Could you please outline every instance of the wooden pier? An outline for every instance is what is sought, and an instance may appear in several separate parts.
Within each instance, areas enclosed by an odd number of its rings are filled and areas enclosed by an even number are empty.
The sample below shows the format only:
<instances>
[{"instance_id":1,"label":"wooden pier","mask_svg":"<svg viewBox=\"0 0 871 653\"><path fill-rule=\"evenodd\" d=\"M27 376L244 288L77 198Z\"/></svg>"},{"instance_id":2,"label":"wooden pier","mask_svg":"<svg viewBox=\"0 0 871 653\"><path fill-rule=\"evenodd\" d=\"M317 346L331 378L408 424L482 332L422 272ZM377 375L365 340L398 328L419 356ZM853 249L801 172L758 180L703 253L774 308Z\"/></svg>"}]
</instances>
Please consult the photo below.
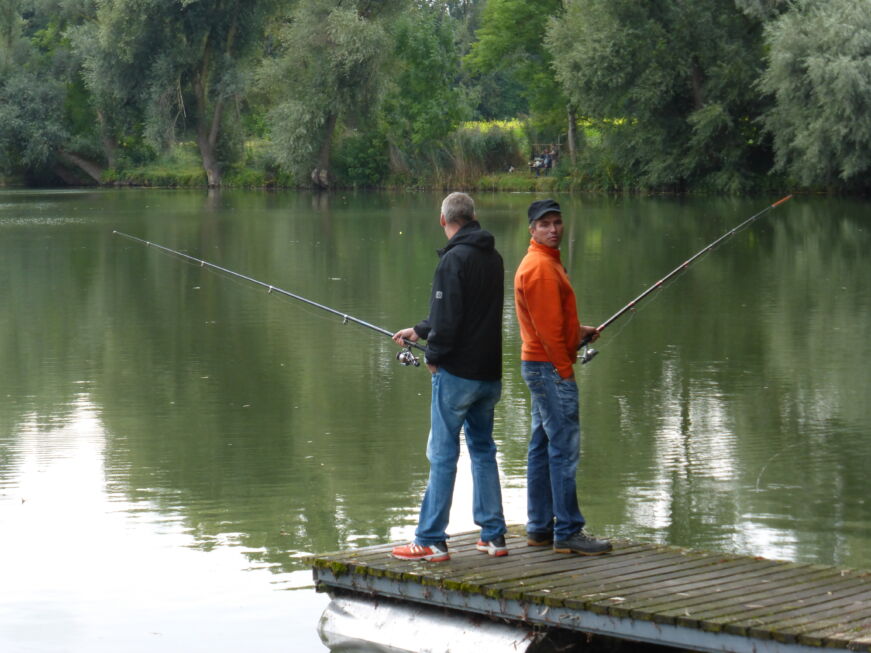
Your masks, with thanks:
<instances>
[{"instance_id":1,"label":"wooden pier","mask_svg":"<svg viewBox=\"0 0 871 653\"><path fill-rule=\"evenodd\" d=\"M382 597L493 617L538 627L552 627L693 650L802 653L827 649L871 652L871 572L691 550L617 540L611 554L595 557L555 554L547 547L528 547L520 533L507 536L510 554L496 559L476 550L477 532L452 537L449 543L452 560L443 564L394 560L388 553L393 545L383 545L310 557L317 590L333 593L351 592L377 599Z\"/></svg>"}]
</instances>

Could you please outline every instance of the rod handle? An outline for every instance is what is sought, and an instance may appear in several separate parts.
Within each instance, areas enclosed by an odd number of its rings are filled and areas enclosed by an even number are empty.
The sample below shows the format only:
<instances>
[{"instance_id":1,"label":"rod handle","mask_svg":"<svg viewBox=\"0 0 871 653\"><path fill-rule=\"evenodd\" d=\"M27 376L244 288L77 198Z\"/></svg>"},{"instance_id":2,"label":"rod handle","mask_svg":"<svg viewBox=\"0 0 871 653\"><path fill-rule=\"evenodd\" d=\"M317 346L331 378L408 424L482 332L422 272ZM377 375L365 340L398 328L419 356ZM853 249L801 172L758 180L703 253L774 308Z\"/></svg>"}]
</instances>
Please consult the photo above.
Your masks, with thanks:
<instances>
[{"instance_id":1,"label":"rod handle","mask_svg":"<svg viewBox=\"0 0 871 653\"><path fill-rule=\"evenodd\" d=\"M592 341L593 335L586 335L579 344L577 348L579 350L584 347L588 345ZM596 334L601 334L601 332L608 324L603 324L596 328Z\"/></svg>"}]
</instances>

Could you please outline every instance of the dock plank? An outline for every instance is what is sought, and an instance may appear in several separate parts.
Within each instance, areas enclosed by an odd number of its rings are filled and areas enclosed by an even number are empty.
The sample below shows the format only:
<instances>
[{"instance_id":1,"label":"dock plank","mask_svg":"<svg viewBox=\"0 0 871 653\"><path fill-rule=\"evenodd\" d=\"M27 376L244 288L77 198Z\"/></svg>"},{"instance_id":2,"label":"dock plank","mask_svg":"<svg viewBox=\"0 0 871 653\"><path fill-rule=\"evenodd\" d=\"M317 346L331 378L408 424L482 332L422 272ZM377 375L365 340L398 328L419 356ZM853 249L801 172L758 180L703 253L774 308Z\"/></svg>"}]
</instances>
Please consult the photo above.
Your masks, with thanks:
<instances>
[{"instance_id":1,"label":"dock plank","mask_svg":"<svg viewBox=\"0 0 871 653\"><path fill-rule=\"evenodd\" d=\"M775 584L761 584L755 589L743 591L731 592L726 596L718 595L710 602L689 608L676 605L666 610L659 610L659 614L676 616L678 624L693 627L699 627L717 630L721 630L723 620L727 619L733 623L741 621L754 614L769 614L773 611L788 611L792 609L790 601L795 595L796 591L803 589L809 590L817 586L813 580L803 582L799 581L792 583L786 579Z\"/></svg>"},{"instance_id":2,"label":"dock plank","mask_svg":"<svg viewBox=\"0 0 871 653\"><path fill-rule=\"evenodd\" d=\"M622 582L617 587L603 587L601 594L584 597L592 599L607 598L615 591L622 590L631 591L633 598L622 606L627 611L645 606L660 601L664 593L686 600L699 597L703 598L710 595L710 583L718 583L718 589L726 586L721 584L723 572L723 566L710 564L701 567L688 567L676 570L665 570L661 573L647 577L639 578L637 582ZM728 564L731 575L729 583L738 584L752 579L757 580L767 574L777 573L776 566L767 570L749 561L735 561Z\"/></svg>"},{"instance_id":3,"label":"dock plank","mask_svg":"<svg viewBox=\"0 0 871 653\"><path fill-rule=\"evenodd\" d=\"M865 616L864 608L871 599L871 591L866 587L857 587L852 594L848 592L841 593L840 598L834 599L830 596L817 596L802 600L788 613L759 616L743 615L737 626L745 629L753 636L761 636L765 632L775 631L783 633L788 632L798 632L809 624L822 624L833 618L837 619L857 611L861 616ZM726 629L732 631L733 623L726 623Z\"/></svg>"},{"instance_id":4,"label":"dock plank","mask_svg":"<svg viewBox=\"0 0 871 653\"><path fill-rule=\"evenodd\" d=\"M804 570L780 570L776 573L762 576L755 580L752 576L745 576L735 582L721 579L713 581L706 592L701 587L694 592L691 601L681 597L670 597L663 600L650 602L644 606L648 609L664 613L674 610L684 612L690 607L695 611L693 615L725 614L723 609L728 606L745 604L757 597L771 596L780 591L791 591L796 585L814 577Z\"/></svg>"}]
</instances>

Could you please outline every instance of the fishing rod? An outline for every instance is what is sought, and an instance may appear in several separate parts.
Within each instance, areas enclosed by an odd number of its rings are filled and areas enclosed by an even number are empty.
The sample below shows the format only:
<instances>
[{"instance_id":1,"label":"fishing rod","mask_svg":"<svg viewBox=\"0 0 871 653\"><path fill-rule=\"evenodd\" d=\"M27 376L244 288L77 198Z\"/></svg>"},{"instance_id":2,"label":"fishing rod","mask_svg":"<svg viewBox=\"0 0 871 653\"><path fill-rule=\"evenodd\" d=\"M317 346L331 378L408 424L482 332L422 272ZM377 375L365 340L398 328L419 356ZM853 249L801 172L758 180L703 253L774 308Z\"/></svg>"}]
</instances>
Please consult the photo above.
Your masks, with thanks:
<instances>
[{"instance_id":1,"label":"fishing rod","mask_svg":"<svg viewBox=\"0 0 871 653\"><path fill-rule=\"evenodd\" d=\"M246 275L167 247L113 229L113 234L120 236L147 246L156 248L164 252L195 263L202 267L206 267L243 280L267 289L267 294L276 293L302 302L341 317L343 324L351 322L370 329L392 338L393 334L388 330L296 294ZM420 365L419 358L412 353L411 348L413 347L421 351L425 351L424 347L407 339L403 339L406 348L397 353L396 358L402 365L407 366L411 365L416 367Z\"/></svg>"},{"instance_id":2,"label":"fishing rod","mask_svg":"<svg viewBox=\"0 0 871 653\"><path fill-rule=\"evenodd\" d=\"M702 256L713 249L722 242L745 228L769 211L790 200L793 196L789 194L767 207L724 234L688 259L657 282L648 288L597 327L596 334L600 333L623 315L632 310L644 299L656 290L661 288L669 281L687 268ZM588 346L594 336L588 336L583 339L577 349L585 349L580 358L582 364L586 364L600 352Z\"/></svg>"}]
</instances>

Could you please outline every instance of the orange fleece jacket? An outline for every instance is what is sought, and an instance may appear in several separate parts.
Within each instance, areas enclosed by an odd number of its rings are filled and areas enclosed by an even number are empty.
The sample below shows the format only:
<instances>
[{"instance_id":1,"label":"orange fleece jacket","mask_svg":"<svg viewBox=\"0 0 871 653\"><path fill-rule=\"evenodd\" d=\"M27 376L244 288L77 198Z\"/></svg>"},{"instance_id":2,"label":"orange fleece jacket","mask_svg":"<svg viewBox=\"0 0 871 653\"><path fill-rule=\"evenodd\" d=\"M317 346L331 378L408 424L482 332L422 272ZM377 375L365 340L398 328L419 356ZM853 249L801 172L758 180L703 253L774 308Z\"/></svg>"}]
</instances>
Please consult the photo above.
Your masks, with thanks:
<instances>
[{"instance_id":1,"label":"orange fleece jacket","mask_svg":"<svg viewBox=\"0 0 871 653\"><path fill-rule=\"evenodd\" d=\"M517 269L514 281L515 307L520 327L522 342L521 358L525 361L550 361L563 379L573 375L573 365L577 358L577 347L581 340L580 323L577 315L576 298L560 258L559 250L538 243L531 239L528 251Z\"/></svg>"}]
</instances>

